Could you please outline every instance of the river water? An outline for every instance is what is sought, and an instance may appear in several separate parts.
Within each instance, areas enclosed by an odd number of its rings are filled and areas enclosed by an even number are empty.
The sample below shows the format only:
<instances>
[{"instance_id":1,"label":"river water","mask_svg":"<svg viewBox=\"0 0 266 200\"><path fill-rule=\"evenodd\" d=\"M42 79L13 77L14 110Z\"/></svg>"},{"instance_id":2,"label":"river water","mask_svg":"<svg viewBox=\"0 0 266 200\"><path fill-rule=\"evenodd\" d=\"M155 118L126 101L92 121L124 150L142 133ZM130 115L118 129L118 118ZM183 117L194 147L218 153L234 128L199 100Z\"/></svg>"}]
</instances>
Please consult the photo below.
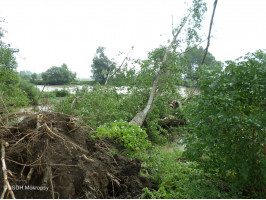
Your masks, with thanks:
<instances>
[{"instance_id":1,"label":"river water","mask_svg":"<svg viewBox=\"0 0 266 200\"><path fill-rule=\"evenodd\" d=\"M68 86L63 85L49 86L40 85L36 85L36 87L42 91L43 87L45 92L52 92L52 91L65 89L69 91L70 93L75 94L75 93L77 89L80 89L84 86L80 85ZM177 91L179 91L180 95L185 98L186 97L192 92L195 94L197 94L200 92L196 89L195 91L194 88L191 88L183 86L177 86ZM125 86L121 87L115 87L117 91L118 94L127 94L128 92L129 87ZM93 87L94 86L86 86L88 89L88 91L91 91Z\"/></svg>"}]
</instances>

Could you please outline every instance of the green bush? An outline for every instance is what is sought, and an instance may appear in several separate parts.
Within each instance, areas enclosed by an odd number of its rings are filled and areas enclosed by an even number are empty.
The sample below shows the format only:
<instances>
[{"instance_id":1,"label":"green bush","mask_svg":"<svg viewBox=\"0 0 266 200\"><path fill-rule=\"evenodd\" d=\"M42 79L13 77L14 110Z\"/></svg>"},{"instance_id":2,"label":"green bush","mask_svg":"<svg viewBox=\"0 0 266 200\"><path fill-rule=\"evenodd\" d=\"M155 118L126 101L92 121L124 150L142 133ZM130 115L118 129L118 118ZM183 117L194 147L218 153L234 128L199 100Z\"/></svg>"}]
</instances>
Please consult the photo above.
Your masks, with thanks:
<instances>
[{"instance_id":1,"label":"green bush","mask_svg":"<svg viewBox=\"0 0 266 200\"><path fill-rule=\"evenodd\" d=\"M25 91L26 94L29 99L31 104L37 104L37 99L40 93L40 90L39 89L35 87L35 85L26 80L24 80L20 79L18 87L22 90Z\"/></svg>"},{"instance_id":2,"label":"green bush","mask_svg":"<svg viewBox=\"0 0 266 200\"><path fill-rule=\"evenodd\" d=\"M28 97L27 96L26 92L19 88L15 85L9 84L11 85L0 85L0 98L2 98L1 102L3 100L5 104L8 108L9 110L9 107L24 107L28 106L30 102ZM2 102L1 103L2 105Z\"/></svg>"},{"instance_id":3,"label":"green bush","mask_svg":"<svg viewBox=\"0 0 266 200\"><path fill-rule=\"evenodd\" d=\"M131 150L136 150L145 149L152 146L149 140L147 140L148 135L146 134L145 130L142 130L139 126L131 124L127 122L123 121L116 121L118 122L113 122L105 124L97 128L97 135L101 138L110 138L118 140L123 146Z\"/></svg>"},{"instance_id":4,"label":"green bush","mask_svg":"<svg viewBox=\"0 0 266 200\"><path fill-rule=\"evenodd\" d=\"M255 53L246 55L235 62L231 61L227 61L227 66L224 71L220 70L214 70L210 68L202 74L200 83L201 87L201 93L197 99L185 109L190 122L189 127L190 133L187 138L187 154L188 158L194 161L198 161L202 167L214 174L218 174L231 183L231 189L242 192L248 195L252 192L256 192L255 197L265 190L266 181L265 152L265 141L266 119L265 111L266 105L266 53L259 51Z\"/></svg>"},{"instance_id":5,"label":"green bush","mask_svg":"<svg viewBox=\"0 0 266 200\"><path fill-rule=\"evenodd\" d=\"M54 92L56 97L65 97L70 95L70 92L68 90L64 89L60 90L56 89Z\"/></svg>"},{"instance_id":6,"label":"green bush","mask_svg":"<svg viewBox=\"0 0 266 200\"><path fill-rule=\"evenodd\" d=\"M50 68L41 74L43 81L46 84L52 85L56 85L67 84L75 80L76 76L76 74L69 70L66 64L62 64L61 67L58 67L54 66Z\"/></svg>"},{"instance_id":7,"label":"green bush","mask_svg":"<svg viewBox=\"0 0 266 200\"><path fill-rule=\"evenodd\" d=\"M142 151L139 155L139 157L142 161L142 167L145 169L142 171L142 175L150 177L152 181L158 185L158 190L149 191L146 187L143 191L142 198L169 199L196 199L203 198L205 199L228 198L225 192L221 190L222 186L223 186L222 182L218 180L211 176L211 174L206 173L201 169L198 166L195 162L184 162L184 158L182 156L182 152L176 147L165 148L163 147L155 147L145 152Z\"/></svg>"}]
</instances>

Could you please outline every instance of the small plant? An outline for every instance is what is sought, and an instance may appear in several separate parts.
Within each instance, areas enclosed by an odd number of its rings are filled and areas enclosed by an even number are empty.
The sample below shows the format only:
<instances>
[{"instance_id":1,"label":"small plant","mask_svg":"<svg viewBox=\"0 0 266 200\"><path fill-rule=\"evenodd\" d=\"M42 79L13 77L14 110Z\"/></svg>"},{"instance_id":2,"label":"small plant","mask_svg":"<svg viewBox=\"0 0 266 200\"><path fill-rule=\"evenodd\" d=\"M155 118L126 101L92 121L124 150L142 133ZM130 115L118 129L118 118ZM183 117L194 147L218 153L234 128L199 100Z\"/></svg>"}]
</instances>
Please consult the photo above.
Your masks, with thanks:
<instances>
[{"instance_id":1,"label":"small plant","mask_svg":"<svg viewBox=\"0 0 266 200\"><path fill-rule=\"evenodd\" d=\"M127 122L123 121L115 121L98 127L97 131L97 135L101 138L112 138L116 139L125 147L131 150L136 150L145 149L149 147L151 147L151 142L147 139L148 135L146 134L145 130L142 130L139 126L131 124Z\"/></svg>"}]
</instances>

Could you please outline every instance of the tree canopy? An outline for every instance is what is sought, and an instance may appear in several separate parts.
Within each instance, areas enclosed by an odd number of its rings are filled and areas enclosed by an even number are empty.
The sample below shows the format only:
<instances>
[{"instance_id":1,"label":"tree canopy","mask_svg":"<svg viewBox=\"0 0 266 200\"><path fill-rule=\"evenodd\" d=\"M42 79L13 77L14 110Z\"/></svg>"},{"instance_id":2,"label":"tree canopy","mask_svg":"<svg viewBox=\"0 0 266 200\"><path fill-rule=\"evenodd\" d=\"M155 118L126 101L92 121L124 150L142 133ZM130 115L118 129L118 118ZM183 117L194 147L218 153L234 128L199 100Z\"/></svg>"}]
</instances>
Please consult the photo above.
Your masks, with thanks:
<instances>
[{"instance_id":1,"label":"tree canopy","mask_svg":"<svg viewBox=\"0 0 266 200\"><path fill-rule=\"evenodd\" d=\"M17 61L16 63L15 53L19 52L18 51L17 49L13 49L9 44L5 44L1 39L0 41L0 82L9 84L17 80L18 79L17 75L15 71L17 67ZM0 29L0 38L3 37L4 34L2 29Z\"/></svg>"},{"instance_id":2,"label":"tree canopy","mask_svg":"<svg viewBox=\"0 0 266 200\"><path fill-rule=\"evenodd\" d=\"M66 64L64 64L60 67L58 67L54 66L50 68L46 71L41 74L44 83L53 85L66 84L70 83L70 82L75 80L76 76L76 73L71 72L68 68Z\"/></svg>"},{"instance_id":3,"label":"tree canopy","mask_svg":"<svg viewBox=\"0 0 266 200\"><path fill-rule=\"evenodd\" d=\"M187 85L194 85L196 80L198 80L199 76L198 71L199 73L199 67L201 64L202 58L205 52L205 50L201 47L193 47L195 48L188 47L185 52L185 54L181 57L181 61L183 70L183 76L184 84ZM209 52L207 52L205 60L204 65L211 66L215 66L220 65L220 62L216 61L215 57Z\"/></svg>"},{"instance_id":4,"label":"tree canopy","mask_svg":"<svg viewBox=\"0 0 266 200\"><path fill-rule=\"evenodd\" d=\"M92 76L96 83L97 82L104 85L107 79L109 73L110 74L115 67L115 62L111 61L105 54L104 52L105 48L103 47L98 47L96 51L96 53L93 59L93 62L91 66L93 75Z\"/></svg>"}]
</instances>

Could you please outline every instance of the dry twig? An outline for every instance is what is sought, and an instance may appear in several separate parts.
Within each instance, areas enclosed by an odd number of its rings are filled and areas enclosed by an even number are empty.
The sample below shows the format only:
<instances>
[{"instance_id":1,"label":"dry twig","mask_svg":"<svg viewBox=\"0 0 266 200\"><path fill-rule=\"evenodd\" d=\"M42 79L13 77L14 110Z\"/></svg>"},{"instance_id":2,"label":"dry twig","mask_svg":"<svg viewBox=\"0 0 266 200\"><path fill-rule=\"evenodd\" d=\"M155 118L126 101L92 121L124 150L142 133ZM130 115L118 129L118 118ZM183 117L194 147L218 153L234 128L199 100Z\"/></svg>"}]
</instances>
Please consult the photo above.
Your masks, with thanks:
<instances>
[{"instance_id":1,"label":"dry twig","mask_svg":"<svg viewBox=\"0 0 266 200\"><path fill-rule=\"evenodd\" d=\"M94 159L88 158L84 153L81 157L85 159L86 161L91 162L96 162L93 160Z\"/></svg>"},{"instance_id":2,"label":"dry twig","mask_svg":"<svg viewBox=\"0 0 266 200\"><path fill-rule=\"evenodd\" d=\"M5 147L6 143L3 139L1 142L1 155L2 167L4 179L4 189L2 193L1 198L4 198L6 192L8 189L8 194L11 194L12 199L15 199L15 196L11 188L10 184L8 180L8 172L5 161ZM8 198L8 195L7 196Z\"/></svg>"}]
</instances>

